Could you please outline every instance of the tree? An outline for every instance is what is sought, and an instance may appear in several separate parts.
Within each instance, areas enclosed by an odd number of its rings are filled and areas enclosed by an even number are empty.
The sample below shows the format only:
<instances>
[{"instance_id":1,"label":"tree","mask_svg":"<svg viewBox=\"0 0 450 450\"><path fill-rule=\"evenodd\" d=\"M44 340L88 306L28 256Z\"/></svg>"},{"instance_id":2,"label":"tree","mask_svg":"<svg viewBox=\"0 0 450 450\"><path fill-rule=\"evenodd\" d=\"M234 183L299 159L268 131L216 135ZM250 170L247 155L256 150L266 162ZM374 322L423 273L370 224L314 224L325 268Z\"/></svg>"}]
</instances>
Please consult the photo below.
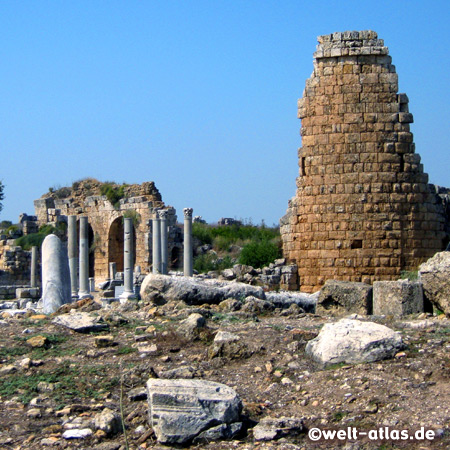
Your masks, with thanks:
<instances>
[{"instance_id":1,"label":"tree","mask_svg":"<svg viewBox=\"0 0 450 450\"><path fill-rule=\"evenodd\" d=\"M4 198L4 186L1 180L0 182L0 210L1 212L3 208L3 204L1 202Z\"/></svg>"}]
</instances>

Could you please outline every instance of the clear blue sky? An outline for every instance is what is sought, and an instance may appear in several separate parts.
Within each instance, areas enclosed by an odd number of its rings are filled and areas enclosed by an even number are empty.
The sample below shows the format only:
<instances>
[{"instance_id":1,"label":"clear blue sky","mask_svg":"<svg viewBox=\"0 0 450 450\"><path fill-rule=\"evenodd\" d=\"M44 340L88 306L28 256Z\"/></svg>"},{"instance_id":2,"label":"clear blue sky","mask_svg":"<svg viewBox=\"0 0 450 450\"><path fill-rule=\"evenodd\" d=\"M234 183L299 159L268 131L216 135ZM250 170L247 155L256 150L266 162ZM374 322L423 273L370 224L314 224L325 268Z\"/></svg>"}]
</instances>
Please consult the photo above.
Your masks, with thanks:
<instances>
[{"instance_id":1,"label":"clear blue sky","mask_svg":"<svg viewBox=\"0 0 450 450\"><path fill-rule=\"evenodd\" d=\"M450 187L449 126L449 42L450 4L449 0L331 1L169 1L55 1L0 1L0 145L1 163L0 178L6 187L0 220L16 221L20 212L34 213L33 201L54 186L65 186L85 177L131 183L154 180L166 203L175 207L181 220L183 207L191 206L210 223L222 217L251 218L255 222L278 223L295 191L300 122L296 117L296 103L313 68L312 59L318 35L339 31L372 29L386 42L399 76L400 92L407 92L415 122L412 126L417 150L433 183Z\"/></svg>"}]
</instances>

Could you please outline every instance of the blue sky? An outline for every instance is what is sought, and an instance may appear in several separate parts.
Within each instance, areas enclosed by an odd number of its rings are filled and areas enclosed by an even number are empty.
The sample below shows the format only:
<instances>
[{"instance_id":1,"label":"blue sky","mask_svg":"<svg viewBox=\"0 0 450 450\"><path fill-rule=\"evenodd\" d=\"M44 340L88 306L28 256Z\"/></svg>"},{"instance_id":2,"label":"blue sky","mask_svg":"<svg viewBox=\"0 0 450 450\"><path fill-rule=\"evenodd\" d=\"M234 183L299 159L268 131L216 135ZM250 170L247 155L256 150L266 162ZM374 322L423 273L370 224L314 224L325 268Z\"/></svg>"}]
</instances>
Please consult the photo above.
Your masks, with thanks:
<instances>
[{"instance_id":1,"label":"blue sky","mask_svg":"<svg viewBox=\"0 0 450 450\"><path fill-rule=\"evenodd\" d=\"M300 122L296 117L296 104L312 71L312 57L318 35L347 30L375 30L389 48L399 75L400 92L407 92L415 122L412 126L415 142L431 182L450 187L448 134L450 69L448 43L450 1L438 1L278 1L62 1L5 1L0 2L0 105L0 178L6 187L0 220L16 221L20 212L34 213L33 202L52 186L65 186L85 177L131 183L154 180L166 203L175 207L181 220L183 207L189 206L211 223L222 217L250 218L255 222L278 223L295 191Z\"/></svg>"}]
</instances>

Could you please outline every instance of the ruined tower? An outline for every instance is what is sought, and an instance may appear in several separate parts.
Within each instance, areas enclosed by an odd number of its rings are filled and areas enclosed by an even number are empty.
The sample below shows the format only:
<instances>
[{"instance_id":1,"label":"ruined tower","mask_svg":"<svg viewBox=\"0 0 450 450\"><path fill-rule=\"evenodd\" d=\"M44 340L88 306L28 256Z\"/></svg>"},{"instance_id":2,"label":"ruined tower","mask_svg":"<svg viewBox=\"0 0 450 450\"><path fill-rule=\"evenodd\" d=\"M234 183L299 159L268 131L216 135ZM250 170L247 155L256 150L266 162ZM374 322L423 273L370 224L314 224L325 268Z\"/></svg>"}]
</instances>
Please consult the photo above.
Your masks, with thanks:
<instances>
[{"instance_id":1,"label":"ruined tower","mask_svg":"<svg viewBox=\"0 0 450 450\"><path fill-rule=\"evenodd\" d=\"M398 278L402 270L416 270L419 264L442 249L446 243L445 222L442 205L428 185L428 179L415 148L410 126L414 119L408 108L408 96L398 93L398 78L384 42L372 31L352 31L320 36L314 58L314 71L307 81L303 96L298 102L298 116L301 120L302 147L299 151L299 173L296 196L290 200L287 214L280 220L284 257L298 265L299 286L289 286L309 293L319 289L327 279L370 282Z\"/></svg>"}]
</instances>

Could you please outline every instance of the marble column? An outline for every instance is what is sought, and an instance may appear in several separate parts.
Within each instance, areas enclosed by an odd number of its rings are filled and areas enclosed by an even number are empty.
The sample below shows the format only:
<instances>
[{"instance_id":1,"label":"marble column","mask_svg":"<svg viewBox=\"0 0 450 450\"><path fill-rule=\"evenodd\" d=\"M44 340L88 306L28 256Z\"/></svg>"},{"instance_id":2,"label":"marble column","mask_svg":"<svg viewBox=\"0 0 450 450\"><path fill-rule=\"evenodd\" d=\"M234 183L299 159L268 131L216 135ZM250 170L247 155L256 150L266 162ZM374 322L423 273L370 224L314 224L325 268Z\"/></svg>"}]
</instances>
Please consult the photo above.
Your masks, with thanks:
<instances>
[{"instance_id":1,"label":"marble column","mask_svg":"<svg viewBox=\"0 0 450 450\"><path fill-rule=\"evenodd\" d=\"M38 247L34 246L31 249L31 278L30 283L32 288L37 287L37 280L36 276L37 272L37 248Z\"/></svg>"},{"instance_id":2,"label":"marble column","mask_svg":"<svg viewBox=\"0 0 450 450\"><path fill-rule=\"evenodd\" d=\"M89 297L89 253L88 230L88 217L84 216L80 218L80 235L79 258L79 291L78 295L80 298Z\"/></svg>"},{"instance_id":3,"label":"marble column","mask_svg":"<svg viewBox=\"0 0 450 450\"><path fill-rule=\"evenodd\" d=\"M117 269L116 262L110 262L109 265L109 276L111 281L114 281L116 276Z\"/></svg>"},{"instance_id":4,"label":"marble column","mask_svg":"<svg viewBox=\"0 0 450 450\"><path fill-rule=\"evenodd\" d=\"M71 292L72 298L76 298L78 295L78 259L77 236L77 217L74 215L70 215L68 218L68 253L70 274L71 286Z\"/></svg>"},{"instance_id":5,"label":"marble column","mask_svg":"<svg viewBox=\"0 0 450 450\"><path fill-rule=\"evenodd\" d=\"M183 213L184 211L184 276L193 276L193 256L192 233L192 220L193 208L184 208Z\"/></svg>"},{"instance_id":6,"label":"marble column","mask_svg":"<svg viewBox=\"0 0 450 450\"><path fill-rule=\"evenodd\" d=\"M155 215L152 221L152 272L155 274L161 273L161 251L160 228L160 221L157 210L155 211Z\"/></svg>"},{"instance_id":7,"label":"marble column","mask_svg":"<svg viewBox=\"0 0 450 450\"><path fill-rule=\"evenodd\" d=\"M167 216L167 211L165 210L158 211L160 222L160 226L161 248L161 274L168 274L168 239Z\"/></svg>"},{"instance_id":8,"label":"marble column","mask_svg":"<svg viewBox=\"0 0 450 450\"><path fill-rule=\"evenodd\" d=\"M133 286L133 226L131 218L124 218L124 285L124 292L120 296L121 302L130 299L134 299L135 297Z\"/></svg>"}]
</instances>

